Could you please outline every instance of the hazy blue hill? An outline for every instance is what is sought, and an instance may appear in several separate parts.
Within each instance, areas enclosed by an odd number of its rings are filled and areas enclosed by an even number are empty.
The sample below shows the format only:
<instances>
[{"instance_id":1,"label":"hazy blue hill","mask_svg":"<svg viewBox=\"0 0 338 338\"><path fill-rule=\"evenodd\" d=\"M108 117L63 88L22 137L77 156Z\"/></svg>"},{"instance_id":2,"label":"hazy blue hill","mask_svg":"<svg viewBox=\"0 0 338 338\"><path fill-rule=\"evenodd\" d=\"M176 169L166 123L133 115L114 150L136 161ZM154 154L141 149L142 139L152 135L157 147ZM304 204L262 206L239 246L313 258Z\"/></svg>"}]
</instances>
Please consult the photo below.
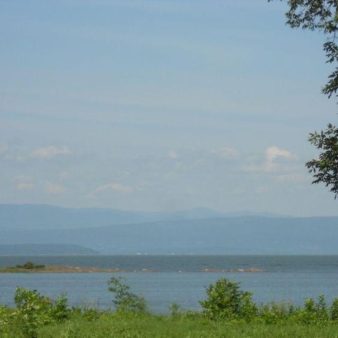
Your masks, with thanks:
<instances>
[{"instance_id":1,"label":"hazy blue hill","mask_svg":"<svg viewBox=\"0 0 338 338\"><path fill-rule=\"evenodd\" d=\"M30 255L34 256L41 255L88 255L97 254L97 252L91 249L84 247L76 245L68 244L0 244L0 256L26 256Z\"/></svg>"},{"instance_id":2,"label":"hazy blue hill","mask_svg":"<svg viewBox=\"0 0 338 338\"><path fill-rule=\"evenodd\" d=\"M216 218L192 220L188 219L182 220L168 220L156 222L148 222L137 224L117 224L103 227L75 229L23 230L18 229L12 230L8 229L1 232L0 243L61 243L66 244L76 243L83 246L92 248L102 253L111 254L133 254L137 253L160 254L168 254L172 253L183 254L338 254L338 217L288 218L249 216L248 217Z\"/></svg>"},{"instance_id":3,"label":"hazy blue hill","mask_svg":"<svg viewBox=\"0 0 338 338\"><path fill-rule=\"evenodd\" d=\"M92 208L65 208L47 205L24 205L0 204L0 229L11 229L16 228L29 229L38 228L42 229L61 228L72 228L95 227L105 226L117 224L124 224L150 222L165 220L192 219L201 219L222 216L219 212L204 208L195 209L170 213L162 212L139 212L110 209Z\"/></svg>"},{"instance_id":4,"label":"hazy blue hill","mask_svg":"<svg viewBox=\"0 0 338 338\"><path fill-rule=\"evenodd\" d=\"M221 213L211 209L205 208L194 208L194 209L178 211L171 213L167 213L165 219L172 220L179 220L186 219L190 220L197 219L205 219L228 216L228 214Z\"/></svg>"},{"instance_id":5,"label":"hazy blue hill","mask_svg":"<svg viewBox=\"0 0 338 338\"><path fill-rule=\"evenodd\" d=\"M148 213L124 211L108 209L82 208L84 209L69 208L65 208L47 205L3 205L0 205L0 228L23 228L27 229L36 228L52 228L89 227L138 222L161 219L156 213Z\"/></svg>"}]
</instances>

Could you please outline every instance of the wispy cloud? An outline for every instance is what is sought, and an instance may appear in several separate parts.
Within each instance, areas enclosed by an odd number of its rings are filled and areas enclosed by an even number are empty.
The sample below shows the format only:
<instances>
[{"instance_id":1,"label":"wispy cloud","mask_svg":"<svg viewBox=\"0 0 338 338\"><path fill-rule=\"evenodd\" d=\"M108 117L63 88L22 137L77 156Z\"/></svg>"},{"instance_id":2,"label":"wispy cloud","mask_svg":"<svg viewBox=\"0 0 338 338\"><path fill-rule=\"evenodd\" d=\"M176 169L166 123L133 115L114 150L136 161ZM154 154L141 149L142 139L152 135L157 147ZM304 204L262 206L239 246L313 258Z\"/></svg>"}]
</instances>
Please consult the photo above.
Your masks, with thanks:
<instances>
[{"instance_id":1,"label":"wispy cloud","mask_svg":"<svg viewBox=\"0 0 338 338\"><path fill-rule=\"evenodd\" d=\"M24 175L19 175L14 178L15 184L16 189L19 191L26 191L33 190L35 187L34 181L33 181L32 177Z\"/></svg>"},{"instance_id":2,"label":"wispy cloud","mask_svg":"<svg viewBox=\"0 0 338 338\"><path fill-rule=\"evenodd\" d=\"M28 190L32 190L33 189L35 185L31 182L19 182L17 183L16 184L16 189L22 191Z\"/></svg>"},{"instance_id":3,"label":"wispy cloud","mask_svg":"<svg viewBox=\"0 0 338 338\"><path fill-rule=\"evenodd\" d=\"M124 185L120 183L116 182L111 182L100 186L96 188L93 194L95 195L96 194L104 192L109 191L120 193L130 193L134 191L134 190L132 187Z\"/></svg>"},{"instance_id":4,"label":"wispy cloud","mask_svg":"<svg viewBox=\"0 0 338 338\"><path fill-rule=\"evenodd\" d=\"M51 145L52 146L48 146L35 149L31 154L31 157L41 159L49 159L53 158L57 156L63 156L72 154L71 150L67 147L66 146L60 147L55 146Z\"/></svg>"},{"instance_id":5,"label":"wispy cloud","mask_svg":"<svg viewBox=\"0 0 338 338\"><path fill-rule=\"evenodd\" d=\"M218 149L213 149L211 152L219 157L227 159L233 159L238 157L239 155L239 151L233 147L226 146Z\"/></svg>"},{"instance_id":6,"label":"wispy cloud","mask_svg":"<svg viewBox=\"0 0 338 338\"><path fill-rule=\"evenodd\" d=\"M296 158L289 150L285 149L279 148L276 146L271 146L266 149L265 154L265 163L263 168L268 172L273 171L279 168L278 160L282 159L287 160L293 160Z\"/></svg>"},{"instance_id":7,"label":"wispy cloud","mask_svg":"<svg viewBox=\"0 0 338 338\"><path fill-rule=\"evenodd\" d=\"M272 173L272 172L276 173L280 171L284 172L290 170L290 162L296 160L296 156L290 151L286 149L275 146L271 146L265 149L264 156L264 160L259 164L256 163L250 164L244 168L244 171Z\"/></svg>"},{"instance_id":8,"label":"wispy cloud","mask_svg":"<svg viewBox=\"0 0 338 338\"><path fill-rule=\"evenodd\" d=\"M55 183L48 182L45 186L45 191L50 194L54 194L55 195L64 193L66 189L65 188L64 186L59 184Z\"/></svg>"}]
</instances>

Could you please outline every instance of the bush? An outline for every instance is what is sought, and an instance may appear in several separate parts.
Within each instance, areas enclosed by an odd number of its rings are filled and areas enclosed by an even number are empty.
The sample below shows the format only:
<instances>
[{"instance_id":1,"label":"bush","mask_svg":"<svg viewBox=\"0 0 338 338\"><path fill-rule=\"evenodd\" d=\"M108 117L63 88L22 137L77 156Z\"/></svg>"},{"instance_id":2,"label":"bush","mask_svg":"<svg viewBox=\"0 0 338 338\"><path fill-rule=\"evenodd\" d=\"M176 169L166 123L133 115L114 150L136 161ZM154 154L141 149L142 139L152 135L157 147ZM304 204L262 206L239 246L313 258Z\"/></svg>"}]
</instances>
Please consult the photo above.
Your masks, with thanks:
<instances>
[{"instance_id":1,"label":"bush","mask_svg":"<svg viewBox=\"0 0 338 338\"><path fill-rule=\"evenodd\" d=\"M0 305L0 337L5 336L9 331L9 327L11 316L10 310L7 307L3 306Z\"/></svg>"},{"instance_id":2,"label":"bush","mask_svg":"<svg viewBox=\"0 0 338 338\"><path fill-rule=\"evenodd\" d=\"M68 300L66 296L62 295L59 297L54 301L52 306L50 310L50 315L53 320L57 322L61 322L70 318L71 310L68 305Z\"/></svg>"},{"instance_id":3,"label":"bush","mask_svg":"<svg viewBox=\"0 0 338 338\"><path fill-rule=\"evenodd\" d=\"M108 290L115 295L113 302L117 311L126 312L133 312L138 313L147 312L147 307L145 299L142 297L137 295L130 291L130 287L125 283L123 278L119 277L112 277L108 283Z\"/></svg>"},{"instance_id":4,"label":"bush","mask_svg":"<svg viewBox=\"0 0 338 338\"><path fill-rule=\"evenodd\" d=\"M206 291L208 298L200 303L206 316L212 319L232 319L241 318L249 320L257 315L257 308L252 299L252 293L240 291L239 283L222 278L209 286Z\"/></svg>"},{"instance_id":5,"label":"bush","mask_svg":"<svg viewBox=\"0 0 338 338\"><path fill-rule=\"evenodd\" d=\"M324 295L320 295L316 304L316 310L317 320L323 322L323 321L327 321L329 319L329 315L326 302Z\"/></svg>"},{"instance_id":6,"label":"bush","mask_svg":"<svg viewBox=\"0 0 338 338\"><path fill-rule=\"evenodd\" d=\"M64 296L58 297L54 303L50 298L41 295L35 290L30 290L23 288L17 288L15 294L15 298L16 310L12 313L12 317L16 327L17 327L22 331L25 336L33 338L37 337L37 329L43 326L55 322L61 322L69 318L70 314L70 310L67 303L67 298Z\"/></svg>"},{"instance_id":7,"label":"bush","mask_svg":"<svg viewBox=\"0 0 338 338\"><path fill-rule=\"evenodd\" d=\"M272 302L274 303L267 304L260 307L259 311L259 315L263 320L266 324L274 324L281 321L288 319L296 310L292 304L286 303L276 303Z\"/></svg>"},{"instance_id":8,"label":"bush","mask_svg":"<svg viewBox=\"0 0 338 338\"><path fill-rule=\"evenodd\" d=\"M169 307L169 311L171 316L173 317L177 317L179 316L183 313L182 309L180 305L176 303L172 303Z\"/></svg>"},{"instance_id":9,"label":"bush","mask_svg":"<svg viewBox=\"0 0 338 338\"><path fill-rule=\"evenodd\" d=\"M88 321L93 321L97 320L102 316L103 312L97 309L91 308L84 308L80 310L80 315Z\"/></svg>"},{"instance_id":10,"label":"bush","mask_svg":"<svg viewBox=\"0 0 338 338\"><path fill-rule=\"evenodd\" d=\"M332 303L330 310L331 318L333 320L338 320L338 298L335 298Z\"/></svg>"},{"instance_id":11,"label":"bush","mask_svg":"<svg viewBox=\"0 0 338 338\"><path fill-rule=\"evenodd\" d=\"M295 313L294 318L297 321L305 324L316 323L318 324L327 322L329 319L329 312L326 304L325 297L323 295L319 296L317 303L313 298L307 299L304 304L304 307L300 309Z\"/></svg>"},{"instance_id":12,"label":"bush","mask_svg":"<svg viewBox=\"0 0 338 338\"><path fill-rule=\"evenodd\" d=\"M15 301L17 309L14 313L15 320L18 326L27 337L31 337L33 338L37 336L37 331L38 327L48 324L51 320L50 319L49 312L51 305L51 301L48 297L42 296L35 290L30 290L22 288L17 288L15 294Z\"/></svg>"}]
</instances>

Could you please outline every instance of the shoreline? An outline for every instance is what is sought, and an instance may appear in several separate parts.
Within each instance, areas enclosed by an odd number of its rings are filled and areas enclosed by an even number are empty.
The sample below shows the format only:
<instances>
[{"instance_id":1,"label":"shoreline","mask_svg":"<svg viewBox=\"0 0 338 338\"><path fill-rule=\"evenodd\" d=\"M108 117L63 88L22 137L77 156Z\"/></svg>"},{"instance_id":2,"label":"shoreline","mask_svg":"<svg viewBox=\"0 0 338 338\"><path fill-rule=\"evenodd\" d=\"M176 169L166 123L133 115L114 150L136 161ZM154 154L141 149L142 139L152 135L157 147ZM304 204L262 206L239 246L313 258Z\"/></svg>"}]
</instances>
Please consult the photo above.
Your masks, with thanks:
<instances>
[{"instance_id":1,"label":"shoreline","mask_svg":"<svg viewBox=\"0 0 338 338\"><path fill-rule=\"evenodd\" d=\"M18 267L8 267L0 268L0 274L5 273L120 273L136 272L141 273L153 273L162 272L157 270L145 268L140 269L136 270L128 270L117 268L109 268L87 267L72 266L54 265L47 265L41 268L34 268L30 269ZM257 268L252 267L244 269L243 268L233 269L223 269L205 268L201 270L195 272L199 273L203 272L204 273L255 273L264 272L264 270ZM179 273L183 273L187 271L178 270L173 272Z\"/></svg>"}]
</instances>

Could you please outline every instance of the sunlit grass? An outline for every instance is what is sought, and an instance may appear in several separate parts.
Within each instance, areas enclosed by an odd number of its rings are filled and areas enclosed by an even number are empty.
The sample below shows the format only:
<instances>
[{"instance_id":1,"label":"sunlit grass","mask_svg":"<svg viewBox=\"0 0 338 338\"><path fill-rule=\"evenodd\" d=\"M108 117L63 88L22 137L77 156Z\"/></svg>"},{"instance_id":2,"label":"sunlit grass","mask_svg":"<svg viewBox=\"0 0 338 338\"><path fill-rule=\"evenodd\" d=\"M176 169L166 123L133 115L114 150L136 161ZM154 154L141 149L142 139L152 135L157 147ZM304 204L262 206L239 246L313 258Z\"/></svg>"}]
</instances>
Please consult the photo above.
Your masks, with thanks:
<instances>
[{"instance_id":1,"label":"sunlit grass","mask_svg":"<svg viewBox=\"0 0 338 338\"><path fill-rule=\"evenodd\" d=\"M192 318L184 316L175 318L168 316L140 315L124 315L107 315L93 321L88 321L81 318L75 318L59 325L43 327L39 332L39 337L93 337L97 338L116 337L175 337L179 338L184 337L203 337L207 338L218 337L255 337L259 338L280 337L338 337L338 324L332 323L325 325L303 325L285 322L271 325L262 323L228 322L220 321L216 322L197 316Z\"/></svg>"}]
</instances>

